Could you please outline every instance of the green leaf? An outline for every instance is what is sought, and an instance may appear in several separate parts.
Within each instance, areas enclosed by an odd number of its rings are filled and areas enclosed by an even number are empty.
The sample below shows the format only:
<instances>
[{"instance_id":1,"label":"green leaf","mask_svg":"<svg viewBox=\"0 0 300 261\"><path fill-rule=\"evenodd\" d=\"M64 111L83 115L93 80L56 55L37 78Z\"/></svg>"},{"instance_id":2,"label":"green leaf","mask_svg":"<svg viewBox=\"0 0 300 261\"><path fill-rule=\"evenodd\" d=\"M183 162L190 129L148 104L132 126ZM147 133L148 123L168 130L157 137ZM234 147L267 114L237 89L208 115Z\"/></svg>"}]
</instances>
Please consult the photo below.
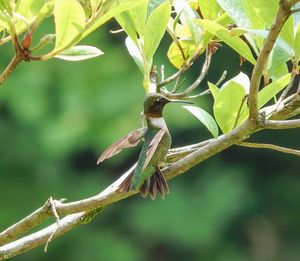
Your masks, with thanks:
<instances>
[{"instance_id":1,"label":"green leaf","mask_svg":"<svg viewBox=\"0 0 300 261\"><path fill-rule=\"evenodd\" d=\"M229 15L233 20L238 27L249 28L260 28L262 27L264 23L256 13L253 6L252 1L244 0L217 0L220 5Z\"/></svg>"},{"instance_id":2,"label":"green leaf","mask_svg":"<svg viewBox=\"0 0 300 261\"><path fill-rule=\"evenodd\" d=\"M300 59L300 21L295 29L295 57L298 61Z\"/></svg>"},{"instance_id":3,"label":"green leaf","mask_svg":"<svg viewBox=\"0 0 300 261\"><path fill-rule=\"evenodd\" d=\"M9 33L11 26L10 28L11 20L11 19L9 15L5 13L0 12L0 27L2 27L2 28L7 30Z\"/></svg>"},{"instance_id":4,"label":"green leaf","mask_svg":"<svg viewBox=\"0 0 300 261\"><path fill-rule=\"evenodd\" d=\"M224 134L233 129L238 113L240 107L243 99L246 94L243 86L233 81L229 81L216 97L213 108L214 108L214 114L215 118Z\"/></svg>"},{"instance_id":5,"label":"green leaf","mask_svg":"<svg viewBox=\"0 0 300 261\"><path fill-rule=\"evenodd\" d=\"M251 29L264 28L265 24L263 20L259 17L255 11L256 6L251 1L245 0L231 0L233 1L225 0L218 0L218 2L222 7L229 15L237 26L243 28ZM256 53L257 54L259 53L259 49L262 47L263 41L257 37L253 35L245 34L245 36Z\"/></svg>"},{"instance_id":6,"label":"green leaf","mask_svg":"<svg viewBox=\"0 0 300 261\"><path fill-rule=\"evenodd\" d=\"M133 9L145 3L145 0L138 0L140 1L133 0L129 0L125 2L120 4L115 7L112 8L103 15L96 20L90 25L88 27L84 32L81 38L85 38L84 37L92 32L105 23L112 18L119 15L121 13L125 11Z\"/></svg>"},{"instance_id":7,"label":"green leaf","mask_svg":"<svg viewBox=\"0 0 300 261\"><path fill-rule=\"evenodd\" d=\"M26 18L26 20L30 22L39 12L44 5L46 1L44 0L28 0L24 1L17 1L16 8L16 10L15 11L20 14L24 17Z\"/></svg>"},{"instance_id":8,"label":"green leaf","mask_svg":"<svg viewBox=\"0 0 300 261\"><path fill-rule=\"evenodd\" d=\"M269 101L278 93L282 90L289 84L291 75L290 74L286 74L277 80L271 83L266 86L260 91L259 90L258 99L258 107L261 108Z\"/></svg>"},{"instance_id":9,"label":"green leaf","mask_svg":"<svg viewBox=\"0 0 300 261\"><path fill-rule=\"evenodd\" d=\"M56 32L56 40L54 54L70 46L78 41L84 29L85 23L85 14L84 10L77 0L60 0L56 1L54 9L55 26Z\"/></svg>"},{"instance_id":10,"label":"green leaf","mask_svg":"<svg viewBox=\"0 0 300 261\"><path fill-rule=\"evenodd\" d=\"M212 116L204 110L199 107L193 106L182 106L197 118L197 119L201 121L210 132L213 136L215 138L219 137L218 136L218 127L216 122Z\"/></svg>"},{"instance_id":11,"label":"green leaf","mask_svg":"<svg viewBox=\"0 0 300 261\"><path fill-rule=\"evenodd\" d=\"M277 94L282 90L289 84L291 75L287 74L276 80L266 86L261 90L259 91L258 96L258 107L259 109L263 107L268 102ZM248 118L249 112L247 107L244 103L244 105L241 111L239 122L239 124L246 120Z\"/></svg>"},{"instance_id":12,"label":"green leaf","mask_svg":"<svg viewBox=\"0 0 300 261\"><path fill-rule=\"evenodd\" d=\"M74 46L61 52L57 55L54 57L61 59L69 61L79 61L93 58L99 56L103 54L103 52L97 48L93 46L89 46L83 45L81 46Z\"/></svg>"},{"instance_id":13,"label":"green leaf","mask_svg":"<svg viewBox=\"0 0 300 261\"><path fill-rule=\"evenodd\" d=\"M153 11L154 10L161 4L164 2L168 1L170 0L149 0L147 11L147 16L148 18Z\"/></svg>"},{"instance_id":14,"label":"green leaf","mask_svg":"<svg viewBox=\"0 0 300 261\"><path fill-rule=\"evenodd\" d=\"M177 69L181 68L185 61L183 58L182 54L180 49L175 42L172 42L172 43L169 48L167 54L169 60ZM180 45L185 57L192 57L194 54L196 49L195 48L194 41L190 40L179 40Z\"/></svg>"},{"instance_id":15,"label":"green leaf","mask_svg":"<svg viewBox=\"0 0 300 261\"><path fill-rule=\"evenodd\" d=\"M270 76L273 80L275 80L279 78L288 73L288 70L286 62L291 58L290 54L288 53L283 49L276 43L270 55L267 68Z\"/></svg>"},{"instance_id":16,"label":"green leaf","mask_svg":"<svg viewBox=\"0 0 300 261\"><path fill-rule=\"evenodd\" d=\"M177 14L181 13L180 18L181 23L184 27L186 26L188 27L193 39L196 46L201 42L202 36L202 32L201 28L198 24L194 22L195 19L199 19L200 18L198 14L188 3L188 1L184 0L175 0L173 5Z\"/></svg>"},{"instance_id":17,"label":"green leaf","mask_svg":"<svg viewBox=\"0 0 300 261\"><path fill-rule=\"evenodd\" d=\"M145 22L146 24L147 12L148 2L143 0L142 4L132 9L130 9L125 12L120 13L119 15L115 16L118 21L122 27L126 31L127 35L131 37L131 39L137 42L137 37L136 35L142 36L144 32ZM127 2L123 0L119 2L123 3Z\"/></svg>"},{"instance_id":18,"label":"green leaf","mask_svg":"<svg viewBox=\"0 0 300 261\"><path fill-rule=\"evenodd\" d=\"M146 24L144 32L144 47L145 55L148 61L151 60L163 36L165 32L170 15L171 10L171 6L169 2L164 2L164 3L160 5L152 12L147 21Z\"/></svg>"},{"instance_id":19,"label":"green leaf","mask_svg":"<svg viewBox=\"0 0 300 261\"><path fill-rule=\"evenodd\" d=\"M214 99L215 101L220 92L221 91L217 86L210 82L208 82L208 85Z\"/></svg>"},{"instance_id":20,"label":"green leaf","mask_svg":"<svg viewBox=\"0 0 300 261\"><path fill-rule=\"evenodd\" d=\"M273 22L276 16L276 14L279 8L279 2L276 0L267 0L269 1L261 0L252 0L251 2L254 8L253 7L253 12L255 12L260 19L265 22L265 28L269 29L270 28L271 28ZM280 33L281 38L288 44L293 48L294 43L293 42L293 26L294 28L293 16L290 16L290 17L286 22L283 27Z\"/></svg>"},{"instance_id":21,"label":"green leaf","mask_svg":"<svg viewBox=\"0 0 300 261\"><path fill-rule=\"evenodd\" d=\"M228 45L241 55L243 57L254 65L256 62L252 55L252 54L248 46L241 38L232 36L231 35L229 30L215 22L207 20L194 20L196 21L201 25L204 30L208 30L211 33L215 35L222 40Z\"/></svg>"},{"instance_id":22,"label":"green leaf","mask_svg":"<svg viewBox=\"0 0 300 261\"><path fill-rule=\"evenodd\" d=\"M198 0L198 3L202 14L205 19L212 20L217 18L221 9L217 1L218 0L209 0L211 1L203 0Z\"/></svg>"},{"instance_id":23,"label":"green leaf","mask_svg":"<svg viewBox=\"0 0 300 261\"><path fill-rule=\"evenodd\" d=\"M221 88L221 90L225 88L226 88L227 85L232 83L233 82L234 82L240 85L244 88L246 94L250 93L249 92L250 86L250 80L248 76L242 72L239 73L239 74L223 84Z\"/></svg>"},{"instance_id":24,"label":"green leaf","mask_svg":"<svg viewBox=\"0 0 300 261\"><path fill-rule=\"evenodd\" d=\"M88 0L90 1L90 5L93 13L98 9L100 4L101 4L102 0Z\"/></svg>"},{"instance_id":25,"label":"green leaf","mask_svg":"<svg viewBox=\"0 0 300 261\"><path fill-rule=\"evenodd\" d=\"M130 37L127 37L125 41L126 46L129 53L141 71L144 72L144 68L143 61L140 50L139 49L133 40L132 41Z\"/></svg>"},{"instance_id":26,"label":"green leaf","mask_svg":"<svg viewBox=\"0 0 300 261\"><path fill-rule=\"evenodd\" d=\"M134 22L131 16L130 12L123 12L121 13L115 17L118 22L123 29L124 29L126 33L130 38L133 41L137 44L138 43L138 39L136 31Z\"/></svg>"}]
</instances>

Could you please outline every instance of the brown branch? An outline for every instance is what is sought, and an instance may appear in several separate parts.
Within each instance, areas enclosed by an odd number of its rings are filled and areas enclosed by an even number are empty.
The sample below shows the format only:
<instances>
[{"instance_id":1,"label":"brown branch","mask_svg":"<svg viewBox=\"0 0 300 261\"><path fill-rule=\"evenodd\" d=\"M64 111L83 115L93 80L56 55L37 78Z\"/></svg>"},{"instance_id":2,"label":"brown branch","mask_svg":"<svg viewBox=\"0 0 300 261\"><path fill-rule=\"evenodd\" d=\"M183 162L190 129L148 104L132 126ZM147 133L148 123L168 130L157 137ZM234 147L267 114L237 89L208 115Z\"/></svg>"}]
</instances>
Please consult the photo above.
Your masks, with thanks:
<instances>
[{"instance_id":1,"label":"brown branch","mask_svg":"<svg viewBox=\"0 0 300 261\"><path fill-rule=\"evenodd\" d=\"M298 156L300 156L300 150L297 150L283 147L271 144L261 143L244 142L240 142L236 144L244 147L254 148L263 149L269 149L284 153L291 154Z\"/></svg>"},{"instance_id":2,"label":"brown branch","mask_svg":"<svg viewBox=\"0 0 300 261\"><path fill-rule=\"evenodd\" d=\"M211 93L210 89L206 89L205 91L198 93L200 94L192 95L185 98L192 99L204 96L210 94L211 94ZM215 85L218 86L224 81L227 75L227 71L225 70L222 74L220 78Z\"/></svg>"},{"instance_id":3,"label":"brown branch","mask_svg":"<svg viewBox=\"0 0 300 261\"><path fill-rule=\"evenodd\" d=\"M14 56L7 67L5 69L0 75L0 87L3 84L13 71L22 60L22 59L19 55L15 54Z\"/></svg>"},{"instance_id":4,"label":"brown branch","mask_svg":"<svg viewBox=\"0 0 300 261\"><path fill-rule=\"evenodd\" d=\"M268 118L271 120L284 120L288 118L290 118L297 115L300 107L300 94L298 93L297 93L290 96L283 101L284 107L282 107L278 112L276 104L272 106L271 105L270 111L272 111L271 116ZM265 109L269 108L269 107L265 108Z\"/></svg>"},{"instance_id":5,"label":"brown branch","mask_svg":"<svg viewBox=\"0 0 300 261\"><path fill-rule=\"evenodd\" d=\"M267 64L270 53L273 48L277 38L283 26L291 13L291 7L294 1L287 2L286 0L281 0L279 5L279 9L276 16L275 20L269 32L262 49L259 54L258 58L253 70L250 84L249 103L249 119L252 121L256 121L258 116L258 94L261 78Z\"/></svg>"},{"instance_id":6,"label":"brown branch","mask_svg":"<svg viewBox=\"0 0 300 261\"><path fill-rule=\"evenodd\" d=\"M198 48L195 53L192 57L192 58L186 61L181 68L177 72L158 84L157 86L158 88L166 85L171 82L175 80L179 77L191 67L196 59L198 58L202 51L202 48Z\"/></svg>"},{"instance_id":7,"label":"brown branch","mask_svg":"<svg viewBox=\"0 0 300 261\"><path fill-rule=\"evenodd\" d=\"M85 213L81 211L81 213L72 214L60 220L61 227L60 225L58 228L56 223L49 226L39 231L28 236L22 238L13 242L0 247L0 260L11 258L17 255L21 254L39 246L46 243L49 237L55 232L52 238L56 238L64 234L81 223L84 219Z\"/></svg>"},{"instance_id":8,"label":"brown branch","mask_svg":"<svg viewBox=\"0 0 300 261\"><path fill-rule=\"evenodd\" d=\"M300 128L300 119L296 119L294 120L274 120L265 120L264 125L263 123L263 128L270 129L287 129L296 128Z\"/></svg>"},{"instance_id":9,"label":"brown branch","mask_svg":"<svg viewBox=\"0 0 300 261\"><path fill-rule=\"evenodd\" d=\"M176 35L175 36L175 32L173 32L168 28L167 27L167 31L170 35L176 45L179 49L182 57L185 62L187 59L187 58L181 45Z\"/></svg>"},{"instance_id":10,"label":"brown branch","mask_svg":"<svg viewBox=\"0 0 300 261\"><path fill-rule=\"evenodd\" d=\"M234 128L236 127L240 118L241 111L245 102L247 99L249 95L248 94L246 95L242 98L242 100L238 110L236 120L235 118Z\"/></svg>"},{"instance_id":11,"label":"brown branch","mask_svg":"<svg viewBox=\"0 0 300 261\"><path fill-rule=\"evenodd\" d=\"M295 79L297 74L299 73L297 69L297 65L296 61L293 61L293 66L292 70L291 77L290 81L288 85L284 90L280 96L280 97L277 102L277 109L281 106L282 102L286 97L288 93L292 88L294 84Z\"/></svg>"},{"instance_id":12,"label":"brown branch","mask_svg":"<svg viewBox=\"0 0 300 261\"><path fill-rule=\"evenodd\" d=\"M196 89L203 80L207 73L211 62L211 58L213 53L210 47L209 46L206 50L206 55L205 60L200 73L198 77L194 82L194 83L187 87L183 92L177 93L162 93L166 96L170 98L180 99L185 97L195 89Z\"/></svg>"}]
</instances>

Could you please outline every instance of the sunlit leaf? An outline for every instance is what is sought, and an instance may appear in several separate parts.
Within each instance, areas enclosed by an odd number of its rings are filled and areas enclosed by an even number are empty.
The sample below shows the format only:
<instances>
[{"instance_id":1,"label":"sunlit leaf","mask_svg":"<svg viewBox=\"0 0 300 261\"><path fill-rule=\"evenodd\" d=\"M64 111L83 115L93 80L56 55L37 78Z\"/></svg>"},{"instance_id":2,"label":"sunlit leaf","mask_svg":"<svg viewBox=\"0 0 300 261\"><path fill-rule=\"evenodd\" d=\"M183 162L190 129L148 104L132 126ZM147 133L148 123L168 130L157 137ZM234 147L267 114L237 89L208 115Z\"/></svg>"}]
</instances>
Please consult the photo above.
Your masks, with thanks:
<instances>
[{"instance_id":1,"label":"sunlit leaf","mask_svg":"<svg viewBox=\"0 0 300 261\"><path fill-rule=\"evenodd\" d=\"M214 103L214 114L215 118L224 134L233 129L237 118L239 109L242 103L242 101L246 94L244 88L239 84L231 80L220 92L217 96Z\"/></svg>"},{"instance_id":2,"label":"sunlit leaf","mask_svg":"<svg viewBox=\"0 0 300 261\"><path fill-rule=\"evenodd\" d=\"M207 112L199 107L193 106L182 106L197 118L197 119L201 121L210 132L213 136L213 137L217 138L218 136L218 127L216 122L212 116Z\"/></svg>"},{"instance_id":3,"label":"sunlit leaf","mask_svg":"<svg viewBox=\"0 0 300 261\"><path fill-rule=\"evenodd\" d=\"M89 0L90 2L91 8L93 13L94 12L95 12L98 8L102 1L103 0Z\"/></svg>"},{"instance_id":4,"label":"sunlit leaf","mask_svg":"<svg viewBox=\"0 0 300 261\"><path fill-rule=\"evenodd\" d=\"M180 40L178 41L181 47L181 50L175 42L172 42L172 43L169 48L167 54L169 60L177 69L181 68L185 61L182 54L182 51L185 57L185 58L192 57L195 52L196 49L195 48L194 41L190 40Z\"/></svg>"},{"instance_id":5,"label":"sunlit leaf","mask_svg":"<svg viewBox=\"0 0 300 261\"><path fill-rule=\"evenodd\" d=\"M164 3L160 5L152 12L148 18L145 28L144 33L144 49L147 60L153 59L152 58L165 32L170 14L171 10L171 6L169 2L164 2Z\"/></svg>"},{"instance_id":6,"label":"sunlit leaf","mask_svg":"<svg viewBox=\"0 0 300 261\"><path fill-rule=\"evenodd\" d=\"M208 82L208 85L214 99L215 101L220 92L221 91L217 86L210 82Z\"/></svg>"},{"instance_id":7,"label":"sunlit leaf","mask_svg":"<svg viewBox=\"0 0 300 261\"><path fill-rule=\"evenodd\" d=\"M278 79L279 78L288 73L288 70L286 62L291 58L290 54L288 53L283 49L276 43L269 57L267 69L268 69L269 76L274 80Z\"/></svg>"},{"instance_id":8,"label":"sunlit leaf","mask_svg":"<svg viewBox=\"0 0 300 261\"><path fill-rule=\"evenodd\" d=\"M77 0L60 0L55 3L54 11L55 25L56 33L55 52L58 52L66 48L76 42L80 37L84 29L85 23L85 14L84 10Z\"/></svg>"},{"instance_id":9,"label":"sunlit leaf","mask_svg":"<svg viewBox=\"0 0 300 261\"><path fill-rule=\"evenodd\" d=\"M240 84L244 89L246 94L250 93L249 92L250 85L250 81L248 76L242 72L239 73L239 74L223 84L221 88L222 89L226 88L226 86L232 82L234 82Z\"/></svg>"},{"instance_id":10,"label":"sunlit leaf","mask_svg":"<svg viewBox=\"0 0 300 261\"><path fill-rule=\"evenodd\" d=\"M217 23L213 21L205 20L196 20L202 27L204 30L208 30L211 33L215 35L223 41L237 52L243 57L247 60L253 64L256 62L248 46L243 40L238 37L235 37L231 36L229 30Z\"/></svg>"},{"instance_id":11,"label":"sunlit leaf","mask_svg":"<svg viewBox=\"0 0 300 261\"><path fill-rule=\"evenodd\" d=\"M195 45L198 45L201 41L202 32L201 28L198 24L194 22L195 19L199 19L200 18L196 11L189 5L188 1L184 0L175 0L173 4L177 14L181 13L180 18L180 20L183 25L184 26L188 26L189 29L193 39L195 43Z\"/></svg>"},{"instance_id":12,"label":"sunlit leaf","mask_svg":"<svg viewBox=\"0 0 300 261\"><path fill-rule=\"evenodd\" d=\"M103 54L103 52L97 48L93 46L89 46L84 45L80 46L74 46L70 48L63 51L54 57L61 59L69 61L79 61L93 58L99 56Z\"/></svg>"},{"instance_id":13,"label":"sunlit leaf","mask_svg":"<svg viewBox=\"0 0 300 261\"><path fill-rule=\"evenodd\" d=\"M10 29L11 20L8 14L4 13L0 13L0 27L2 27L2 28L7 30L9 33Z\"/></svg>"},{"instance_id":14,"label":"sunlit leaf","mask_svg":"<svg viewBox=\"0 0 300 261\"><path fill-rule=\"evenodd\" d=\"M140 50L139 49L135 43L135 42L132 41L130 37L127 37L125 41L125 43L129 53L139 68L142 72L144 71L143 62L143 61Z\"/></svg>"},{"instance_id":15,"label":"sunlit leaf","mask_svg":"<svg viewBox=\"0 0 300 261\"><path fill-rule=\"evenodd\" d=\"M266 104L269 101L278 93L285 88L288 84L290 80L291 75L290 74L286 74L277 80L264 87L260 92L259 90L258 99L258 104L259 108L260 108Z\"/></svg>"},{"instance_id":16,"label":"sunlit leaf","mask_svg":"<svg viewBox=\"0 0 300 261\"><path fill-rule=\"evenodd\" d=\"M285 75L264 87L263 89L259 91L258 96L258 108L260 109L272 99L274 98L274 96L284 89L289 83L291 75L287 74ZM246 120L249 114L248 112L248 108L244 103L244 105L241 111L240 117L239 124Z\"/></svg>"},{"instance_id":17,"label":"sunlit leaf","mask_svg":"<svg viewBox=\"0 0 300 261\"><path fill-rule=\"evenodd\" d=\"M138 40L137 33L135 27L135 25L130 12L122 12L115 17L118 22L125 31L126 33L130 38L133 41L137 44Z\"/></svg>"},{"instance_id":18,"label":"sunlit leaf","mask_svg":"<svg viewBox=\"0 0 300 261\"><path fill-rule=\"evenodd\" d=\"M300 21L295 29L295 53L296 59L299 59L300 57Z\"/></svg>"},{"instance_id":19,"label":"sunlit leaf","mask_svg":"<svg viewBox=\"0 0 300 261\"><path fill-rule=\"evenodd\" d=\"M217 18L219 13L221 10L221 9L217 1L218 0L209 0L211 1L203 0L198 0L198 3L202 14L204 18L210 20L215 19Z\"/></svg>"},{"instance_id":20,"label":"sunlit leaf","mask_svg":"<svg viewBox=\"0 0 300 261\"><path fill-rule=\"evenodd\" d=\"M138 1L134 0L130 1L130 0L116 6L112 8L93 22L84 32L82 36L83 39L84 37L92 32L102 25L115 16L116 16L125 11L136 8L137 6L142 5L145 3L145 0L140 0Z\"/></svg>"},{"instance_id":21,"label":"sunlit leaf","mask_svg":"<svg viewBox=\"0 0 300 261\"><path fill-rule=\"evenodd\" d=\"M37 15L43 6L45 4L46 0L28 0L24 1L17 1L16 8L16 10L15 11L21 15L28 21L29 21Z\"/></svg>"},{"instance_id":22,"label":"sunlit leaf","mask_svg":"<svg viewBox=\"0 0 300 261\"><path fill-rule=\"evenodd\" d=\"M155 9L161 4L164 2L168 1L170 0L149 0L148 3L147 13L147 17L149 17L149 16L153 11Z\"/></svg>"}]
</instances>

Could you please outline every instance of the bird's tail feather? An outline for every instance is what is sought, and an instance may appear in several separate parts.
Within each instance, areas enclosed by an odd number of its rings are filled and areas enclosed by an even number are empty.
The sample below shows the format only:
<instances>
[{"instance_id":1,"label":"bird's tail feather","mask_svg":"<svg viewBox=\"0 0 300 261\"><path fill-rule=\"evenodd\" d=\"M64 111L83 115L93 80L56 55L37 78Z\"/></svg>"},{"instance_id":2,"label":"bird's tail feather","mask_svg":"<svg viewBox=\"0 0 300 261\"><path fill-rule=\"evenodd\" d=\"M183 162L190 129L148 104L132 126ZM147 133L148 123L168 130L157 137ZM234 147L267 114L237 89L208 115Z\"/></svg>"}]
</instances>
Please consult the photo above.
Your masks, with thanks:
<instances>
[{"instance_id":1,"label":"bird's tail feather","mask_svg":"<svg viewBox=\"0 0 300 261\"><path fill-rule=\"evenodd\" d=\"M165 195L169 193L169 189L168 184L163 174L157 166L152 176L145 180L141 187L139 188L140 192L143 197L147 197L148 195L152 198L150 199L155 199L158 191L160 195L164 199ZM119 191L122 192L129 192L131 188L131 182L134 174L134 170L133 172L129 174L126 178L119 186Z\"/></svg>"}]
</instances>

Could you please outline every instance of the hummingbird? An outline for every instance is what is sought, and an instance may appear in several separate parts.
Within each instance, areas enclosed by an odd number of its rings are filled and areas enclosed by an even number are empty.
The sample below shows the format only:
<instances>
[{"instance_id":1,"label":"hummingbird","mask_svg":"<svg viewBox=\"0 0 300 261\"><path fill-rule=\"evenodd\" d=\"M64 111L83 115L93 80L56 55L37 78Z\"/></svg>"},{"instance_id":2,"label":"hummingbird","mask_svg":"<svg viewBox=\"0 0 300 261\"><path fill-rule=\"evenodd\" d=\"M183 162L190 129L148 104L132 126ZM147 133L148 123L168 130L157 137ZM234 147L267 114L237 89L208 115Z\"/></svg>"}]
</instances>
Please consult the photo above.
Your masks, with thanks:
<instances>
[{"instance_id":1,"label":"hummingbird","mask_svg":"<svg viewBox=\"0 0 300 261\"><path fill-rule=\"evenodd\" d=\"M191 103L191 102L180 100L173 100L157 93L153 93L146 96L144 102L144 112L146 126L131 132L126 136L122 138L113 144L102 153L97 162L97 164L119 153L123 149L136 146L140 141L144 142L135 168L119 186L119 192L128 192L132 190L139 190L142 196L145 197L149 195L152 199L156 199L157 191L163 199L169 192L168 184L161 170L162 167L166 165L166 156L172 142L170 134L163 116L163 109L166 104L173 102Z\"/></svg>"}]
</instances>

